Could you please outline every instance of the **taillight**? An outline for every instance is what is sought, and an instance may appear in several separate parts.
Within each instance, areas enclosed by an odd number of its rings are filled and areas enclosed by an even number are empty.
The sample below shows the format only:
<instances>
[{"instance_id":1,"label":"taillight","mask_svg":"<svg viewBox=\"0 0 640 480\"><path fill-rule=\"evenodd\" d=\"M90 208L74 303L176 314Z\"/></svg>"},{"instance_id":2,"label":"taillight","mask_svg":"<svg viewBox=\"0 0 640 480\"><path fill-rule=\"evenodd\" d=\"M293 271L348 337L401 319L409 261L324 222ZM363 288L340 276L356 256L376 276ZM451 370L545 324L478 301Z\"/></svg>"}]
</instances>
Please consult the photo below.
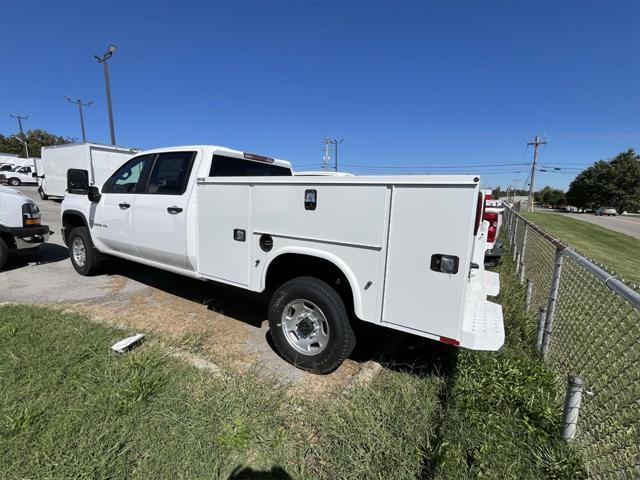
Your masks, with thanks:
<instances>
[{"instance_id":1,"label":"taillight","mask_svg":"<svg viewBox=\"0 0 640 480\"><path fill-rule=\"evenodd\" d=\"M497 230L498 217L498 213L494 212L484 212L484 220L488 221L490 225L488 231L487 238L487 242L491 243L495 241Z\"/></svg>"},{"instance_id":2,"label":"taillight","mask_svg":"<svg viewBox=\"0 0 640 480\"><path fill-rule=\"evenodd\" d=\"M487 237L487 241L488 243L492 243L495 241L496 237L497 227L492 225L492 226L489 227Z\"/></svg>"},{"instance_id":3,"label":"taillight","mask_svg":"<svg viewBox=\"0 0 640 480\"><path fill-rule=\"evenodd\" d=\"M493 222L497 222L498 218L498 214L494 212L485 212L484 216L484 220L486 220L490 222L493 226Z\"/></svg>"},{"instance_id":4,"label":"taillight","mask_svg":"<svg viewBox=\"0 0 640 480\"><path fill-rule=\"evenodd\" d=\"M484 203L484 200L482 192L478 192L478 198L477 202L475 222L474 231L474 236L477 235L482 219L482 215Z\"/></svg>"}]
</instances>

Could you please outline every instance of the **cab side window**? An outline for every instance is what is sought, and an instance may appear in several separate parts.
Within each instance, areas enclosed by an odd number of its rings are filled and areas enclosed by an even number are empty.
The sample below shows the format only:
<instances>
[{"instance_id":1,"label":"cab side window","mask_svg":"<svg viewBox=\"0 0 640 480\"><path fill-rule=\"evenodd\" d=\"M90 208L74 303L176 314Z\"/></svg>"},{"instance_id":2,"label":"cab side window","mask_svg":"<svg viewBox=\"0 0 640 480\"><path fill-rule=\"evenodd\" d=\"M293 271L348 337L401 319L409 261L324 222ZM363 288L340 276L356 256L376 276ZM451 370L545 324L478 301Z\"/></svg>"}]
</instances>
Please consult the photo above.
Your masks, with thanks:
<instances>
[{"instance_id":1,"label":"cab side window","mask_svg":"<svg viewBox=\"0 0 640 480\"><path fill-rule=\"evenodd\" d=\"M146 193L153 194L176 195L181 195L185 192L189 179L196 153L191 151L182 151L180 152L168 152L159 154L150 173L148 188Z\"/></svg>"},{"instance_id":2,"label":"cab side window","mask_svg":"<svg viewBox=\"0 0 640 480\"><path fill-rule=\"evenodd\" d=\"M142 187L144 182L145 175L154 159L155 154L139 156L132 159L118 169L106 183L102 193L135 193L139 190L138 186Z\"/></svg>"}]
</instances>

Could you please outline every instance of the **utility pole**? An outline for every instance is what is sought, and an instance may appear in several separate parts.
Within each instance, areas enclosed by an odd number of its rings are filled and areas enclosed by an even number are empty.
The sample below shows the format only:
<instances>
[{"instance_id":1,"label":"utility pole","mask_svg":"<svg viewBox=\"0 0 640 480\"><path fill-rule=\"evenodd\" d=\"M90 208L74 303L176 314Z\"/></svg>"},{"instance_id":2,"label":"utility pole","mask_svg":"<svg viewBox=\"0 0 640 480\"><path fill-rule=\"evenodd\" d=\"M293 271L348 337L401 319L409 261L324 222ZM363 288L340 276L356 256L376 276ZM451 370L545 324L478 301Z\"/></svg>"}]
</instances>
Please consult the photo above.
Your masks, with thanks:
<instances>
[{"instance_id":1,"label":"utility pole","mask_svg":"<svg viewBox=\"0 0 640 480\"><path fill-rule=\"evenodd\" d=\"M331 143L329 137L325 137L324 143L323 160L323 171L328 171L329 169L330 156L329 149L329 144Z\"/></svg>"},{"instance_id":2,"label":"utility pole","mask_svg":"<svg viewBox=\"0 0 640 480\"><path fill-rule=\"evenodd\" d=\"M117 49L115 45L110 45L106 53L101 57L98 55L94 55L97 61L103 65L105 84L107 104L108 109L111 143L112 145L116 145L114 125L113 116L111 96L109 73L107 60L111 58Z\"/></svg>"},{"instance_id":3,"label":"utility pole","mask_svg":"<svg viewBox=\"0 0 640 480\"><path fill-rule=\"evenodd\" d=\"M23 130L22 121L28 119L29 117L28 115L10 114L9 114L11 118L16 118L18 121L21 139L25 149L26 158L29 158L29 154L27 142L26 137Z\"/></svg>"},{"instance_id":4,"label":"utility pole","mask_svg":"<svg viewBox=\"0 0 640 480\"><path fill-rule=\"evenodd\" d=\"M334 145L334 152L335 156L334 163L334 171L337 172L338 170L338 146L345 140L343 139L339 139L341 140L327 138L326 141L327 142Z\"/></svg>"},{"instance_id":5,"label":"utility pole","mask_svg":"<svg viewBox=\"0 0 640 480\"><path fill-rule=\"evenodd\" d=\"M83 103L80 99L74 100L67 96L63 97L66 98L68 102L74 104L78 105L80 118L82 136L83 142L86 142L86 138L84 121L83 114L83 107L87 106L87 107L94 103L95 102L91 101L87 104Z\"/></svg>"},{"instance_id":6,"label":"utility pole","mask_svg":"<svg viewBox=\"0 0 640 480\"><path fill-rule=\"evenodd\" d=\"M533 200L534 184L536 164L537 163L538 147L541 145L546 145L549 141L542 141L539 136L536 136L534 142L528 142L527 145L529 146L534 145L534 151L533 162L531 170L531 175L529 188L528 203L528 211L531 212L533 211Z\"/></svg>"}]
</instances>

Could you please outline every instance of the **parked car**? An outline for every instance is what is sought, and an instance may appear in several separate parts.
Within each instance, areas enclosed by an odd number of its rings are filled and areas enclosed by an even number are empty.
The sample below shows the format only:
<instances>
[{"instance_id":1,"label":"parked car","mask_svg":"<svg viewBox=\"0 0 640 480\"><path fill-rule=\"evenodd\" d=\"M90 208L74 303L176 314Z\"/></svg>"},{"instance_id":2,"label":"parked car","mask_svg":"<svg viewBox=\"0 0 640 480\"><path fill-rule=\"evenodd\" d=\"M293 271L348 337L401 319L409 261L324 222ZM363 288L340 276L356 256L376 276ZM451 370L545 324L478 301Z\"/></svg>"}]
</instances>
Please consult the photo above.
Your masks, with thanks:
<instances>
[{"instance_id":1,"label":"parked car","mask_svg":"<svg viewBox=\"0 0 640 480\"><path fill-rule=\"evenodd\" d=\"M12 186L18 186L24 184L37 184L37 179L35 176L35 169L31 166L18 166L10 170L2 171L0 174L0 182L5 182Z\"/></svg>"},{"instance_id":2,"label":"parked car","mask_svg":"<svg viewBox=\"0 0 640 480\"><path fill-rule=\"evenodd\" d=\"M483 215L483 220L489 223L487 233L487 249L485 254L484 263L486 267L493 267L498 266L501 262L504 251L502 242L498 238L503 219L504 212L504 208L501 201L492 199L491 190L482 190L485 200Z\"/></svg>"},{"instance_id":3,"label":"parked car","mask_svg":"<svg viewBox=\"0 0 640 480\"><path fill-rule=\"evenodd\" d=\"M49 227L41 224L41 215L37 204L27 196L16 190L8 187L0 186L0 271L12 254L20 253L30 253L46 242L49 236Z\"/></svg>"},{"instance_id":4,"label":"parked car","mask_svg":"<svg viewBox=\"0 0 640 480\"><path fill-rule=\"evenodd\" d=\"M610 216L616 216L617 214L617 210L613 207L600 207L595 211L595 215L600 216L605 216L603 215Z\"/></svg>"},{"instance_id":5,"label":"parked car","mask_svg":"<svg viewBox=\"0 0 640 480\"><path fill-rule=\"evenodd\" d=\"M63 198L67 186L67 173L69 169L82 169L89 172L90 185L102 185L109 176L136 153L136 149L117 146L88 143L73 143L53 146L43 147L41 153L42 158L36 162L38 177L38 193L44 201L50 198Z\"/></svg>"},{"instance_id":6,"label":"parked car","mask_svg":"<svg viewBox=\"0 0 640 480\"><path fill-rule=\"evenodd\" d=\"M324 374L337 368L352 351L356 341L352 320L357 319L453 345L478 350L498 350L504 342L502 307L486 299L499 293L499 274L483 269L488 223L481 220L484 201L477 176L293 176L290 162L221 147L201 145L159 149L138 153L99 185L90 185L87 170L69 170L67 190L61 209L63 233L74 269L81 275L94 275L107 254L202 280L220 282L252 291L272 293L268 313L272 341L282 357L299 368Z\"/></svg>"}]
</instances>

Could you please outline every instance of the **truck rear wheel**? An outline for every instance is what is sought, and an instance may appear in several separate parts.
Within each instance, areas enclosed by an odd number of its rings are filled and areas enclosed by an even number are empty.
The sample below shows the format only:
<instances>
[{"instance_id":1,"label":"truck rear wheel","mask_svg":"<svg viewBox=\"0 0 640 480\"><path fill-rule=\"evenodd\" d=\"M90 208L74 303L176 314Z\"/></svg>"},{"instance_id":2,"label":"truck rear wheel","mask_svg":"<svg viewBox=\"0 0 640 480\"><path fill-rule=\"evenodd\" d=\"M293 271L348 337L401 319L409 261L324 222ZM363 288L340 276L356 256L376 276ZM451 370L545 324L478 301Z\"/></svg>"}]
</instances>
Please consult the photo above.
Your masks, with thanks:
<instances>
[{"instance_id":1,"label":"truck rear wheel","mask_svg":"<svg viewBox=\"0 0 640 480\"><path fill-rule=\"evenodd\" d=\"M285 283L274 293L269 306L269 323L271 335L276 348L282 357L290 363L302 369L319 374L329 373L339 367L352 351L355 346L355 336L344 303L336 291L326 283L313 277L298 277Z\"/></svg>"},{"instance_id":2,"label":"truck rear wheel","mask_svg":"<svg viewBox=\"0 0 640 480\"><path fill-rule=\"evenodd\" d=\"M12 186L19 186L21 182L20 181L18 178L11 178L8 180L8 184Z\"/></svg>"},{"instance_id":3,"label":"truck rear wheel","mask_svg":"<svg viewBox=\"0 0 640 480\"><path fill-rule=\"evenodd\" d=\"M71 232L68 239L69 251L69 255L72 264L77 273L84 276L90 276L98 273L100 265L99 253L95 250L91 240L89 232L86 227L76 227Z\"/></svg>"}]
</instances>

